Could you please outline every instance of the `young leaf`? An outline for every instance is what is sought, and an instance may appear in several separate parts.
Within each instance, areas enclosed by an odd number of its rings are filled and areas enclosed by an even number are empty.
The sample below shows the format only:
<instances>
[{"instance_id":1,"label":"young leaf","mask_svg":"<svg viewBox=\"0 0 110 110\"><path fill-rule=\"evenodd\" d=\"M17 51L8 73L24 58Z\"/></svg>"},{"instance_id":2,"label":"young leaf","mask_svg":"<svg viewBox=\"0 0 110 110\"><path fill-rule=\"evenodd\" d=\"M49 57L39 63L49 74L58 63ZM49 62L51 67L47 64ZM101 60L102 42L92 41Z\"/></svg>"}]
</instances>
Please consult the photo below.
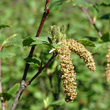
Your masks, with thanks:
<instances>
[{"instance_id":1,"label":"young leaf","mask_svg":"<svg viewBox=\"0 0 110 110\"><path fill-rule=\"evenodd\" d=\"M91 7L93 5L89 3L85 0L74 0L73 2L73 6L81 6L85 8Z\"/></svg>"},{"instance_id":2,"label":"young leaf","mask_svg":"<svg viewBox=\"0 0 110 110\"><path fill-rule=\"evenodd\" d=\"M13 96L15 93L16 95L16 93L18 90L20 86L20 84L18 83L16 84L11 88L10 89L7 93Z\"/></svg>"},{"instance_id":3,"label":"young leaf","mask_svg":"<svg viewBox=\"0 0 110 110\"><path fill-rule=\"evenodd\" d=\"M95 47L95 45L92 41L88 40L80 40L76 41L78 42L84 45L84 46Z\"/></svg>"},{"instance_id":4,"label":"young leaf","mask_svg":"<svg viewBox=\"0 0 110 110\"><path fill-rule=\"evenodd\" d=\"M23 42L23 46L30 46L31 43L35 41L30 37L28 37L24 39Z\"/></svg>"},{"instance_id":5,"label":"young leaf","mask_svg":"<svg viewBox=\"0 0 110 110\"><path fill-rule=\"evenodd\" d=\"M4 46L2 47L8 47L18 43L22 40L18 39L16 39L16 36L18 35L15 34L13 35L4 41L3 41L2 45Z\"/></svg>"},{"instance_id":6,"label":"young leaf","mask_svg":"<svg viewBox=\"0 0 110 110\"><path fill-rule=\"evenodd\" d=\"M63 100L60 100L52 102L48 105L51 106L53 106L60 105L60 106L64 104L66 102Z\"/></svg>"},{"instance_id":7,"label":"young leaf","mask_svg":"<svg viewBox=\"0 0 110 110\"><path fill-rule=\"evenodd\" d=\"M9 93L3 92L4 93L0 93L0 97L3 97L4 99L4 101L6 101L10 100L11 96L12 97Z\"/></svg>"},{"instance_id":8,"label":"young leaf","mask_svg":"<svg viewBox=\"0 0 110 110\"><path fill-rule=\"evenodd\" d=\"M2 28L10 27L11 26L7 25L1 24L0 26L0 30Z\"/></svg>"},{"instance_id":9,"label":"young leaf","mask_svg":"<svg viewBox=\"0 0 110 110\"><path fill-rule=\"evenodd\" d=\"M45 108L47 108L49 104L49 98L48 96L45 100L44 98L44 104Z\"/></svg>"},{"instance_id":10,"label":"young leaf","mask_svg":"<svg viewBox=\"0 0 110 110\"><path fill-rule=\"evenodd\" d=\"M39 66L41 62L41 60L37 58L25 58L24 60L30 64L36 65Z\"/></svg>"},{"instance_id":11,"label":"young leaf","mask_svg":"<svg viewBox=\"0 0 110 110\"><path fill-rule=\"evenodd\" d=\"M1 51L0 54L0 58L6 58L15 56L16 55L12 53L8 53Z\"/></svg>"}]
</instances>

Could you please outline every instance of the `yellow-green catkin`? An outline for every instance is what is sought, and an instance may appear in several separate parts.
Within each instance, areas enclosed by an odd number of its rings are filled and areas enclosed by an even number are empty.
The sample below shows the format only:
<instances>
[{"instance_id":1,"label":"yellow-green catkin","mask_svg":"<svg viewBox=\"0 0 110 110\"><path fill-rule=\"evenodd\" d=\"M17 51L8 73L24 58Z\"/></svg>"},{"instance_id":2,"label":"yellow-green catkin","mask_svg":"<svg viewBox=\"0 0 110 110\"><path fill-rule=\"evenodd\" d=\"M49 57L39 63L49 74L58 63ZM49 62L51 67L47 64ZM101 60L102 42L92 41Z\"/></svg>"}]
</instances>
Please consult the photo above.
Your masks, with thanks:
<instances>
[{"instance_id":1,"label":"yellow-green catkin","mask_svg":"<svg viewBox=\"0 0 110 110\"><path fill-rule=\"evenodd\" d=\"M67 40L68 44L70 50L73 51L80 56L80 58L84 59L84 63L85 62L87 67L92 71L95 72L96 69L94 60L92 54L81 44L74 40Z\"/></svg>"},{"instance_id":2,"label":"yellow-green catkin","mask_svg":"<svg viewBox=\"0 0 110 110\"><path fill-rule=\"evenodd\" d=\"M106 72L106 82L109 82L110 80L110 46L108 46L108 54L106 55L107 59L107 63Z\"/></svg>"},{"instance_id":3,"label":"yellow-green catkin","mask_svg":"<svg viewBox=\"0 0 110 110\"><path fill-rule=\"evenodd\" d=\"M65 101L70 102L68 101L73 101L77 94L76 89L77 88L75 80L76 80L76 73L74 71L74 67L72 63L72 59L70 55L71 54L71 50L67 47L69 46L66 46L67 44L66 40L64 40L60 42L61 44L65 45L65 46L57 48L58 56L60 60L60 65L62 74L62 78L63 82L64 91L66 94L66 96Z\"/></svg>"}]
</instances>

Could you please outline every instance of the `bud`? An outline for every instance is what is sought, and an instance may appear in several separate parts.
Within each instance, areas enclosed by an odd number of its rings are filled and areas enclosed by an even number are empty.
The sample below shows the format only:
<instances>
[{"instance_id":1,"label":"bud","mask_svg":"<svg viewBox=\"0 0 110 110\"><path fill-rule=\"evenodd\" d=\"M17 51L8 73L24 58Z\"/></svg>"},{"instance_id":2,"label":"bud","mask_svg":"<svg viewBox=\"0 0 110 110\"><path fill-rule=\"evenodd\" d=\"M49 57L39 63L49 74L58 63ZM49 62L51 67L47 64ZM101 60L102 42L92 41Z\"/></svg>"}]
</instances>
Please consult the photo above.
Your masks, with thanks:
<instances>
[{"instance_id":1,"label":"bud","mask_svg":"<svg viewBox=\"0 0 110 110\"><path fill-rule=\"evenodd\" d=\"M58 43L63 40L66 39L66 35L64 34L65 28L64 30L64 26L62 26L62 31L61 28L59 26L53 25L55 26L51 26L51 28L52 40L54 43Z\"/></svg>"},{"instance_id":2,"label":"bud","mask_svg":"<svg viewBox=\"0 0 110 110\"><path fill-rule=\"evenodd\" d=\"M96 69L94 60L92 54L81 44L74 40L67 40L68 44L70 50L73 51L81 57L79 58L82 58L86 64L86 65L91 71L95 72Z\"/></svg>"}]
</instances>

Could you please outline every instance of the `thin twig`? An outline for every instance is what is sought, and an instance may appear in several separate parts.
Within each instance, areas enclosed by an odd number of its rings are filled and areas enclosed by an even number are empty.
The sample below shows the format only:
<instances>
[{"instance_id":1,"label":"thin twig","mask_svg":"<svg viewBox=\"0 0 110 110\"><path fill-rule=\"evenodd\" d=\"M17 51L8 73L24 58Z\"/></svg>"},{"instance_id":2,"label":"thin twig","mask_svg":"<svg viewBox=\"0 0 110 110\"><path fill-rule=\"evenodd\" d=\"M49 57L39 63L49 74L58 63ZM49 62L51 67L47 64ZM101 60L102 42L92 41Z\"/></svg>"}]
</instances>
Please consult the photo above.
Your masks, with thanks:
<instances>
[{"instance_id":1,"label":"thin twig","mask_svg":"<svg viewBox=\"0 0 110 110\"><path fill-rule=\"evenodd\" d=\"M25 84L27 82L25 82L27 75L27 74L30 64L28 64L27 61L25 67L24 72L21 83L19 90L16 96L12 106L10 110L15 110L16 107L18 103L18 101L22 93L26 87ZM48 14L49 14L49 9L47 9L49 2L49 0L46 0L45 7L44 6L44 11L41 22L38 29L36 36L37 37L39 37L40 34L43 26ZM28 56L28 58L31 58L33 55L34 49L35 51L35 46L32 46L32 47Z\"/></svg>"},{"instance_id":2,"label":"thin twig","mask_svg":"<svg viewBox=\"0 0 110 110\"><path fill-rule=\"evenodd\" d=\"M40 68L38 72L36 73L34 77L31 77L33 78L26 83L25 81L22 81L22 83L16 97L14 102L10 110L14 110L17 104L20 97L22 93L28 85L30 85L33 80L40 74L43 70L51 61L51 60L55 58L57 54L55 53L54 52L51 58L50 58L44 66Z\"/></svg>"},{"instance_id":3,"label":"thin twig","mask_svg":"<svg viewBox=\"0 0 110 110\"><path fill-rule=\"evenodd\" d=\"M91 18L84 7L80 6L79 8L83 11L86 16L91 24L93 24L93 25L97 32L100 37L102 37L102 33L100 31L97 27L95 23Z\"/></svg>"},{"instance_id":4,"label":"thin twig","mask_svg":"<svg viewBox=\"0 0 110 110\"><path fill-rule=\"evenodd\" d=\"M44 11L41 22L39 26L38 30L36 34L36 37L39 37L40 34L43 26L48 14L49 14L49 9L47 9L47 8L49 1L50 0L46 0L46 2L45 6ZM27 74L30 64L29 65L26 61L26 67L25 65L24 73L22 79L22 80L26 80ZM32 47L28 56L28 58L31 58L33 55L34 49L35 51L35 46L32 46Z\"/></svg>"},{"instance_id":5,"label":"thin twig","mask_svg":"<svg viewBox=\"0 0 110 110\"><path fill-rule=\"evenodd\" d=\"M32 79L27 82L26 85L26 86L30 85L33 80L40 74L45 67L47 67L47 66L51 61L53 59L58 55L55 53L54 52L52 56L44 66L39 68L39 71L36 73L34 77L32 77Z\"/></svg>"},{"instance_id":6,"label":"thin twig","mask_svg":"<svg viewBox=\"0 0 110 110\"><path fill-rule=\"evenodd\" d=\"M6 104L3 97L1 97L1 104L2 110L5 110L6 108ZM2 88L1 75L1 57L0 59L0 93L2 93ZM2 45L0 45L0 53L2 49Z\"/></svg>"}]
</instances>

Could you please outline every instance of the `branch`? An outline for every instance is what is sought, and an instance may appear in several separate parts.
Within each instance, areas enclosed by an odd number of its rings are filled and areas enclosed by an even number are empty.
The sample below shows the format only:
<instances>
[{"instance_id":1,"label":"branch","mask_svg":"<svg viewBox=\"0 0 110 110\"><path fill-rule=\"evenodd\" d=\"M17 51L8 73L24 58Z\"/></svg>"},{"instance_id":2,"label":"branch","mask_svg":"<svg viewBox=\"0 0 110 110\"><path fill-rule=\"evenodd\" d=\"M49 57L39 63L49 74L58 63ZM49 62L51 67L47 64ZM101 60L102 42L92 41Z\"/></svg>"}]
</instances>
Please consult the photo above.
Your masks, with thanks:
<instances>
[{"instance_id":1,"label":"branch","mask_svg":"<svg viewBox=\"0 0 110 110\"><path fill-rule=\"evenodd\" d=\"M3 97L1 97L1 102L2 110L5 110L6 106L6 104ZM1 57L0 59L0 93L2 93L2 88L1 75ZM0 45L0 51L2 51L2 45Z\"/></svg>"},{"instance_id":2,"label":"branch","mask_svg":"<svg viewBox=\"0 0 110 110\"><path fill-rule=\"evenodd\" d=\"M49 1L50 0L46 0L46 2L45 6L44 11L41 22L39 26L38 30L36 34L36 37L39 37L40 34L45 21L49 13L49 9L47 9L47 8ZM22 79L22 80L26 80L27 74L30 64L29 65L26 61L26 67L25 65L24 73ZM32 46L32 47L28 56L28 58L31 58L33 55L34 49L35 51L35 46Z\"/></svg>"},{"instance_id":3,"label":"branch","mask_svg":"<svg viewBox=\"0 0 110 110\"><path fill-rule=\"evenodd\" d=\"M53 59L58 55L55 53L54 52L52 56L44 66L39 68L39 71L36 73L34 77L32 77L32 79L26 83L26 86L30 85L33 80L41 73L43 69L47 67L47 66L51 61Z\"/></svg>"},{"instance_id":4,"label":"branch","mask_svg":"<svg viewBox=\"0 0 110 110\"><path fill-rule=\"evenodd\" d=\"M28 85L30 85L33 80L42 72L45 67L47 67L47 66L51 61L53 59L58 55L55 53L54 52L52 56L44 66L39 68L39 71L34 75L36 76L33 76L31 80L30 79L27 83L24 81L22 81L21 85L16 97L14 102L10 110L15 110L16 107L18 103L18 101L22 93Z\"/></svg>"},{"instance_id":5,"label":"branch","mask_svg":"<svg viewBox=\"0 0 110 110\"><path fill-rule=\"evenodd\" d=\"M91 18L84 7L80 6L79 8L83 11L86 16L91 24L93 24L93 25L97 32L100 37L102 37L102 33L100 31L97 27L95 23Z\"/></svg>"},{"instance_id":6,"label":"branch","mask_svg":"<svg viewBox=\"0 0 110 110\"><path fill-rule=\"evenodd\" d=\"M10 110L15 110L16 107L19 99L22 93L26 87L24 84L26 83L25 80L26 80L27 74L30 64L29 65L26 61L26 63L23 76L22 79L20 87L15 99L12 106ZM46 0L45 7L44 6L44 11L41 22L40 23L36 36L37 37L39 37L40 34L43 26L48 14L49 14L49 9L47 9L49 2L49 0ZM31 58L33 55L34 49L35 51L35 46L32 46L32 47L28 56L28 58Z\"/></svg>"}]
</instances>

